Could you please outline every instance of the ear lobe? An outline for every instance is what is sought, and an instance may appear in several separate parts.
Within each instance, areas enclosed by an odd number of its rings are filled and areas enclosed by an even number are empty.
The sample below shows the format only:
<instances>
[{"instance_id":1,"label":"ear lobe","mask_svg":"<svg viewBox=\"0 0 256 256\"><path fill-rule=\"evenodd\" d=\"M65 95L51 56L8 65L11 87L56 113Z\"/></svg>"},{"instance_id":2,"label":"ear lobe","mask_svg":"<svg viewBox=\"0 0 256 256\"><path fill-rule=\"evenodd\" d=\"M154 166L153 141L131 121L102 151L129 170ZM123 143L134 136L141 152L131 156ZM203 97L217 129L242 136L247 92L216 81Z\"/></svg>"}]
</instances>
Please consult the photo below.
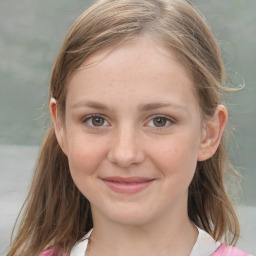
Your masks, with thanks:
<instances>
[{"instance_id":1,"label":"ear lobe","mask_svg":"<svg viewBox=\"0 0 256 256\"><path fill-rule=\"evenodd\" d=\"M64 134L64 130L61 119L58 112L57 103L56 99L52 98L51 99L49 105L51 117L54 125L55 133L56 137L60 147L61 147L62 150L66 155L65 150L64 144L63 142Z\"/></svg>"},{"instance_id":2,"label":"ear lobe","mask_svg":"<svg viewBox=\"0 0 256 256\"><path fill-rule=\"evenodd\" d=\"M212 157L218 148L219 145L228 119L228 113L226 108L222 105L218 105L215 112L214 116L206 120L204 126L202 135L202 139L199 146L198 159L196 160L200 161L204 161Z\"/></svg>"}]
</instances>

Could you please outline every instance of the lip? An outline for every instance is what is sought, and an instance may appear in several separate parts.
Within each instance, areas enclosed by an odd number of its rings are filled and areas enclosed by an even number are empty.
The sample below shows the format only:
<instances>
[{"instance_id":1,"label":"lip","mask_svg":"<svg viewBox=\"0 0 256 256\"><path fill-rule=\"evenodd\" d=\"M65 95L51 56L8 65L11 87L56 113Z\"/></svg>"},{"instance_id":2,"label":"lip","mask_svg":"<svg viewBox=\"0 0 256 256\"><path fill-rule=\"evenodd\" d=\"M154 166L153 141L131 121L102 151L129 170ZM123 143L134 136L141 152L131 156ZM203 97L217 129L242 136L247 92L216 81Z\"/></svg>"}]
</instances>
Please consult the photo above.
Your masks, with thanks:
<instances>
[{"instance_id":1,"label":"lip","mask_svg":"<svg viewBox=\"0 0 256 256\"><path fill-rule=\"evenodd\" d=\"M132 176L134 177L126 177L114 176L110 176L112 177L108 177L102 178L102 180L109 188L115 192L119 193L132 194L137 193L145 189L151 185L151 184L156 180L151 178Z\"/></svg>"}]
</instances>

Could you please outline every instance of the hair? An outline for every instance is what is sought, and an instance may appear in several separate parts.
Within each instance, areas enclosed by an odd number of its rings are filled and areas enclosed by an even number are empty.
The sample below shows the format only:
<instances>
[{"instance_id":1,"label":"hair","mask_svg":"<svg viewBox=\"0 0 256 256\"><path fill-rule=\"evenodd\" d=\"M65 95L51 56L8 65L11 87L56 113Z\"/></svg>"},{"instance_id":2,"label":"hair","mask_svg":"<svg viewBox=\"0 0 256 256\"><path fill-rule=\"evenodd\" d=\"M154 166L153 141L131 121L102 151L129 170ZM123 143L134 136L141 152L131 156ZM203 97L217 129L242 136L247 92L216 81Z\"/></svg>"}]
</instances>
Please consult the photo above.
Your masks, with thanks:
<instances>
[{"instance_id":1,"label":"hair","mask_svg":"<svg viewBox=\"0 0 256 256\"><path fill-rule=\"evenodd\" d=\"M54 97L57 101L59 110L65 117L65 103L70 79L74 73L88 57L100 50L107 49L127 41L135 39L141 35L147 35L159 42L164 44L167 49L175 53L176 57L187 69L193 80L199 104L205 117L214 115L216 107L220 104L223 92L230 90L226 84L226 76L221 52L218 44L210 29L203 18L192 4L184 0L103 0L95 3L80 16L69 31L60 50L52 70L49 97ZM70 251L74 244L86 234L93 226L93 222L89 202L81 193L75 185L71 177L67 158L59 146L55 134L52 124L44 138L39 156L36 165L31 187L23 207L23 213L17 233L7 256L17 255L21 252L28 256L37 255L46 248L50 247L60 249L61 253ZM224 241L230 244L235 244L240 233L238 220L224 185L226 174L235 172L227 156L223 138L216 152L209 160L197 163L196 171L188 190L188 214L191 221L211 235L215 240Z\"/></svg>"}]
</instances>

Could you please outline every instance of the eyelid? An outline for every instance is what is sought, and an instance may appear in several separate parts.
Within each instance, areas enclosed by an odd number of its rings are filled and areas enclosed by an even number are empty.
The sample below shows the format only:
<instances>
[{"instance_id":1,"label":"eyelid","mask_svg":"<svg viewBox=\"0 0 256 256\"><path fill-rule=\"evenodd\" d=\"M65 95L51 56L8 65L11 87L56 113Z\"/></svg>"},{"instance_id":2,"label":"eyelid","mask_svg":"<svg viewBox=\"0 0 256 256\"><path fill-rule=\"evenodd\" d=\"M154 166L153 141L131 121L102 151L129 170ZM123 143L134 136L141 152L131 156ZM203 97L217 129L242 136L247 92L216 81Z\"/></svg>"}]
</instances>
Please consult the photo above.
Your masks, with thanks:
<instances>
[{"instance_id":1,"label":"eyelid","mask_svg":"<svg viewBox=\"0 0 256 256\"><path fill-rule=\"evenodd\" d=\"M149 127L153 127L155 129L162 129L169 128L170 125L171 127L171 125L176 123L176 120L173 118L169 116L162 114L156 114L154 115L149 117L147 122L145 123L147 124L151 121L153 121L153 119L161 117L166 119L169 124L165 126L161 127L158 127L154 126L156 127L151 126Z\"/></svg>"},{"instance_id":2,"label":"eyelid","mask_svg":"<svg viewBox=\"0 0 256 256\"><path fill-rule=\"evenodd\" d=\"M151 115L151 116L147 118L147 120L143 126L148 126L157 130L169 128L172 125L176 123L176 119L167 115L161 114L154 114L156 115ZM111 125L106 116L101 114L91 114L84 116L80 121L88 127L94 129L102 129L111 126ZM159 127L151 125L147 125L156 118L160 118L165 118L167 122L167 123L165 126ZM98 117L104 119L104 124L105 122L108 123L101 126L95 126L91 124L88 124L88 121L94 117Z\"/></svg>"},{"instance_id":3,"label":"eyelid","mask_svg":"<svg viewBox=\"0 0 256 256\"><path fill-rule=\"evenodd\" d=\"M87 123L88 128L89 127L93 129L102 129L102 127L105 127L110 126L108 120L107 122L107 118L104 115L100 114L90 114L85 116L84 116L81 121L83 124ZM105 120L103 121L108 123L108 125L97 126L89 125L87 122L92 118L95 118L93 117L98 117L103 119Z\"/></svg>"}]
</instances>

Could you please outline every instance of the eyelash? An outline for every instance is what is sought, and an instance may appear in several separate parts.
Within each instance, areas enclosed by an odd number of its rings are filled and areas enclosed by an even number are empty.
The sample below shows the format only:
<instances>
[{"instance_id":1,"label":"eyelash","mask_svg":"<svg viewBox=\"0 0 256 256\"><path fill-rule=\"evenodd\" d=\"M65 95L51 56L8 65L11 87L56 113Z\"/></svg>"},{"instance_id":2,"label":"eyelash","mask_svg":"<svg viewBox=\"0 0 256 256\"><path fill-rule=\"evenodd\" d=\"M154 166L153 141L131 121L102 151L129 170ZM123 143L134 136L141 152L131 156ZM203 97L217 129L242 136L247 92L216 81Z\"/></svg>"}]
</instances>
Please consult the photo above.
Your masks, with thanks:
<instances>
[{"instance_id":1,"label":"eyelash","mask_svg":"<svg viewBox=\"0 0 256 256\"><path fill-rule=\"evenodd\" d=\"M82 119L82 123L85 124L86 124L90 127L94 129L101 129L99 128L107 126L109 125L105 125L97 126L93 125L92 122L93 118L99 118L103 120L105 124L105 122L107 122L105 117L99 114L94 114L92 115L86 116L86 117ZM91 122L91 124L88 123Z\"/></svg>"},{"instance_id":2,"label":"eyelash","mask_svg":"<svg viewBox=\"0 0 256 256\"><path fill-rule=\"evenodd\" d=\"M158 129L163 129L167 128L173 124L175 124L175 120L165 115L154 115L154 117L153 115L147 123L148 124L150 122L154 122L155 119L162 118L166 121L167 124L163 126L159 126L161 127L154 126L153 128Z\"/></svg>"},{"instance_id":3,"label":"eyelash","mask_svg":"<svg viewBox=\"0 0 256 256\"><path fill-rule=\"evenodd\" d=\"M100 129L103 127L109 126L108 124L106 125L105 123L108 122L105 117L99 114L91 114L93 115L86 116L86 117L82 119L82 123L85 124L86 124L91 128L96 129ZM146 122L146 124L148 124L151 122L155 122L153 121L158 118L162 118L166 121L167 125L161 126L158 127L153 125L149 127L153 127L155 129L162 129L167 128L173 124L175 124L175 120L165 115L155 115L150 117L149 121ZM104 123L105 125L96 126L92 124L93 118L98 118L102 119ZM91 124L88 123L91 122ZM144 125L146 126L148 125Z\"/></svg>"}]
</instances>

